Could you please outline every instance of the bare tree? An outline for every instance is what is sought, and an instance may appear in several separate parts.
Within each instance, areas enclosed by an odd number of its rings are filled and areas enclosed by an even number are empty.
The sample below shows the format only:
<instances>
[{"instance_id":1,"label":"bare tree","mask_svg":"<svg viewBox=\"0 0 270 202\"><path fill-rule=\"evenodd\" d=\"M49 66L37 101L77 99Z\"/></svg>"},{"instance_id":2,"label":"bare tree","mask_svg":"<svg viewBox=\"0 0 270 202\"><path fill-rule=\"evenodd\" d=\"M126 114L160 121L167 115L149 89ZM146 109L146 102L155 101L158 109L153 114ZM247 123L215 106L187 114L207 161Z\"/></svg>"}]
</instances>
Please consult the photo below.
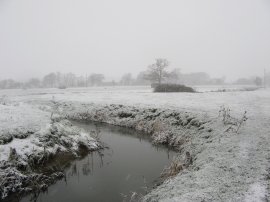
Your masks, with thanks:
<instances>
[{"instance_id":1,"label":"bare tree","mask_svg":"<svg viewBox=\"0 0 270 202\"><path fill-rule=\"evenodd\" d=\"M0 81L0 89L12 89L21 88L23 84L19 82L17 82L11 79L6 79L8 80L4 80Z\"/></svg>"},{"instance_id":2,"label":"bare tree","mask_svg":"<svg viewBox=\"0 0 270 202\"><path fill-rule=\"evenodd\" d=\"M77 86L80 87L87 87L87 80L85 76L80 76L78 77L77 78Z\"/></svg>"},{"instance_id":3,"label":"bare tree","mask_svg":"<svg viewBox=\"0 0 270 202\"><path fill-rule=\"evenodd\" d=\"M76 75L72 73L68 73L64 75L64 82L65 86L70 87L74 87L75 85Z\"/></svg>"},{"instance_id":4,"label":"bare tree","mask_svg":"<svg viewBox=\"0 0 270 202\"><path fill-rule=\"evenodd\" d=\"M93 86L98 86L102 84L104 79L105 79L104 75L102 74L91 74L88 79L92 87Z\"/></svg>"},{"instance_id":5,"label":"bare tree","mask_svg":"<svg viewBox=\"0 0 270 202\"><path fill-rule=\"evenodd\" d=\"M145 78L153 82L158 82L156 83L161 84L164 79L168 76L168 72L166 70L169 65L169 63L167 59L158 58L155 63L148 66L148 71Z\"/></svg>"},{"instance_id":6,"label":"bare tree","mask_svg":"<svg viewBox=\"0 0 270 202\"><path fill-rule=\"evenodd\" d=\"M147 73L146 71L142 71L141 73L140 71L135 80L135 84L138 85L149 85L150 83L149 79L146 78Z\"/></svg>"},{"instance_id":7,"label":"bare tree","mask_svg":"<svg viewBox=\"0 0 270 202\"><path fill-rule=\"evenodd\" d=\"M131 85L133 81L132 74L130 73L126 73L128 74L124 74L121 79L120 82L122 85Z\"/></svg>"},{"instance_id":8,"label":"bare tree","mask_svg":"<svg viewBox=\"0 0 270 202\"><path fill-rule=\"evenodd\" d=\"M256 77L254 81L254 82L256 85L257 86L262 86L263 82L263 79L260 77Z\"/></svg>"},{"instance_id":9,"label":"bare tree","mask_svg":"<svg viewBox=\"0 0 270 202\"><path fill-rule=\"evenodd\" d=\"M39 79L37 78L33 78L29 79L25 84L25 87L28 88L39 88L41 85L41 83Z\"/></svg>"},{"instance_id":10,"label":"bare tree","mask_svg":"<svg viewBox=\"0 0 270 202\"><path fill-rule=\"evenodd\" d=\"M179 68L176 68L174 69L170 72L168 73L167 77L167 81L170 83L174 83L176 84L180 82L181 73Z\"/></svg>"},{"instance_id":11,"label":"bare tree","mask_svg":"<svg viewBox=\"0 0 270 202\"><path fill-rule=\"evenodd\" d=\"M45 76L44 75L43 81L43 85L46 87L55 87L57 80L57 75L55 73L51 73L49 74Z\"/></svg>"}]
</instances>

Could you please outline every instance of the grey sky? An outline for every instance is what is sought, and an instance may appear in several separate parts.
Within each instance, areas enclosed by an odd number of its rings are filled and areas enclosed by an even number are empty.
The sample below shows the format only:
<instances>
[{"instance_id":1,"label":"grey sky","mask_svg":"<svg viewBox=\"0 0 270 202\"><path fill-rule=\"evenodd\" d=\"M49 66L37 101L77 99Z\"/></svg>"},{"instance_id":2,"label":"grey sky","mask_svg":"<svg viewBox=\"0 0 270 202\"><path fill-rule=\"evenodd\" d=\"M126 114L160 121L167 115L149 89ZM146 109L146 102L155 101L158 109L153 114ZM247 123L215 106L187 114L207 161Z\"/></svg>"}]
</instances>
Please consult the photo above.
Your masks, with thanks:
<instances>
[{"instance_id":1,"label":"grey sky","mask_svg":"<svg viewBox=\"0 0 270 202\"><path fill-rule=\"evenodd\" d=\"M241 76L261 75L264 68L270 70L270 0L264 0L133 0L5 0L0 0L0 79L7 78L24 79L33 76L41 76L52 71L73 72L79 75L93 72L104 73L110 78L117 78L118 74L129 72L135 74L143 70L157 58L162 57L167 58L171 63L170 68L181 68L183 72L205 71L216 77L226 76L229 80Z\"/></svg>"}]
</instances>

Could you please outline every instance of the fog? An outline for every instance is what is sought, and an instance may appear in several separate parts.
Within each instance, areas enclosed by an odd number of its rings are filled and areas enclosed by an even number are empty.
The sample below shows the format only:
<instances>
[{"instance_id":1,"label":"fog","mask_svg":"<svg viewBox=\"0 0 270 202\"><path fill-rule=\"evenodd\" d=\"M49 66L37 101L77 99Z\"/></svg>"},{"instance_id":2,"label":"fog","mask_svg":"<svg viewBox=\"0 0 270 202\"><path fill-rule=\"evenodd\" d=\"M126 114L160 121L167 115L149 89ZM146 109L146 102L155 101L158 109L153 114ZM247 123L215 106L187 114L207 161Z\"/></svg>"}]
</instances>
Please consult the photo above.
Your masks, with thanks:
<instances>
[{"instance_id":1,"label":"fog","mask_svg":"<svg viewBox=\"0 0 270 202\"><path fill-rule=\"evenodd\" d=\"M153 63L155 58L161 57L168 59L171 68L180 68L182 72L206 72L215 77L225 76L230 80L238 77L261 76L264 68L270 69L270 0L170 0L138 0L134 1L124 0L105 1L101 0L23 0L0 0L0 79L10 78L17 79L27 79L31 77L41 77L50 72L71 72L81 75L89 74L93 72L105 74L108 79L117 79L124 73L130 72L135 74L146 69L149 64Z\"/></svg>"}]
</instances>

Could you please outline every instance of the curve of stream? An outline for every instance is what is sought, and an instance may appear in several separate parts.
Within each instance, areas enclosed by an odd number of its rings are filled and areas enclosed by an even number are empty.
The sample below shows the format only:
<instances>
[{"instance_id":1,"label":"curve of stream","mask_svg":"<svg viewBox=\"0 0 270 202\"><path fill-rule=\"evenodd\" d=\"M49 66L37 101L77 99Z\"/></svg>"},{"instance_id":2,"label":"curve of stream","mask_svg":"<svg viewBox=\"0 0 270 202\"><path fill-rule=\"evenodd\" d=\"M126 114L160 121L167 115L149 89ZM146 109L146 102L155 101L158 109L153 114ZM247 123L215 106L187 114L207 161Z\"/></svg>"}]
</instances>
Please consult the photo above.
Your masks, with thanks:
<instances>
[{"instance_id":1,"label":"curve of stream","mask_svg":"<svg viewBox=\"0 0 270 202\"><path fill-rule=\"evenodd\" d=\"M153 188L156 184L160 183L160 176L164 168L169 165L176 153L167 147L159 146L154 146L150 141L149 136L143 135L133 130L105 124L73 122L73 124L89 132L96 133L100 139L108 148L98 152L91 152L83 158L74 161L65 169L66 177L50 187L46 193L42 193L33 200L31 194L20 201L23 202L33 201L42 202L59 202L63 201L68 202L87 202L91 201L106 202L119 202L129 198L135 193L139 195L143 195Z\"/></svg>"}]
</instances>

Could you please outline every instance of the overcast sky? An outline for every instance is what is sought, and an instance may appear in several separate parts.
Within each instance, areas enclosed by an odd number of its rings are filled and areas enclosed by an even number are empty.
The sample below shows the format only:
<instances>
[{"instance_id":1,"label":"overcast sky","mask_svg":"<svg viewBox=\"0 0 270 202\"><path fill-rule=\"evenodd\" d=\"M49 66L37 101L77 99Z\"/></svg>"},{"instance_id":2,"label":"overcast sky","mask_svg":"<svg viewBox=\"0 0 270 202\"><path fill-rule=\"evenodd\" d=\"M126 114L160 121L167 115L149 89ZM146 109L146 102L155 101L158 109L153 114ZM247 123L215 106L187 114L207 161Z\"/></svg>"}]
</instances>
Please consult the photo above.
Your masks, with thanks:
<instances>
[{"instance_id":1,"label":"overcast sky","mask_svg":"<svg viewBox=\"0 0 270 202\"><path fill-rule=\"evenodd\" d=\"M264 67L270 71L270 0L132 0L0 0L0 79L8 78L25 79L33 76L40 77L52 71L73 72L79 75L93 72L106 74L110 78L117 78L119 74L130 72L135 74L143 70L157 58L161 57L169 59L171 68L181 68L183 73L204 71L215 77L225 76L230 80L240 76L262 75Z\"/></svg>"}]
</instances>

